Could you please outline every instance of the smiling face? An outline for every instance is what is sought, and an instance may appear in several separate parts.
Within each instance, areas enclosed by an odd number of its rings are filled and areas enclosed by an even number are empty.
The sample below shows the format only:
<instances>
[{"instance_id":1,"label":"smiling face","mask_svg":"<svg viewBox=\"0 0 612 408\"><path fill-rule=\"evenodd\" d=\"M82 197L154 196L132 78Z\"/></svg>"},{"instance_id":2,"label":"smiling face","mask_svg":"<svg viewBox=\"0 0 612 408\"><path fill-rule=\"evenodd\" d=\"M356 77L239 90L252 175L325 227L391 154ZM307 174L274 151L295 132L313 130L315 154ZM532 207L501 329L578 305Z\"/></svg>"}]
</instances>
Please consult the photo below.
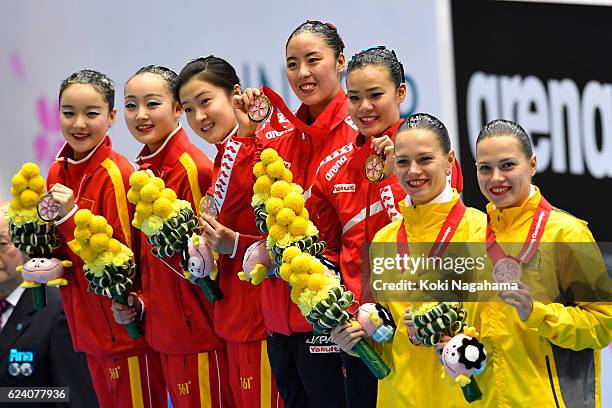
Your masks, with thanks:
<instances>
[{"instance_id":1,"label":"smiling face","mask_svg":"<svg viewBox=\"0 0 612 408\"><path fill-rule=\"evenodd\" d=\"M378 136L400 119L400 105L406 97L406 86L402 83L397 90L387 68L379 65L369 65L354 70L347 76L348 108L351 117L361 133L367 137Z\"/></svg>"},{"instance_id":2,"label":"smiling face","mask_svg":"<svg viewBox=\"0 0 612 408\"><path fill-rule=\"evenodd\" d=\"M529 198L531 179L535 173L537 163L535 155L528 159L521 149L518 141L513 135L497 135L480 141L476 147L477 164L477 178L481 192L498 208L503 208L520 206Z\"/></svg>"},{"instance_id":3,"label":"smiling face","mask_svg":"<svg viewBox=\"0 0 612 408\"><path fill-rule=\"evenodd\" d=\"M165 80L159 75L146 72L130 79L125 86L124 106L125 106L124 114L127 126L129 130L136 140L148 146L151 152L155 152L163 143L168 135L178 126L178 120L182 112L181 106L173 98Z\"/></svg>"},{"instance_id":4,"label":"smiling face","mask_svg":"<svg viewBox=\"0 0 612 408\"><path fill-rule=\"evenodd\" d=\"M74 159L78 160L84 157L103 140L108 129L115 122L116 110L109 111L109 107L102 94L92 85L76 83L68 86L63 92L60 101L60 121L62 133L67 142L72 148L74 152Z\"/></svg>"},{"instance_id":5,"label":"smiling face","mask_svg":"<svg viewBox=\"0 0 612 408\"><path fill-rule=\"evenodd\" d=\"M334 97L340 89L339 73L344 69L344 54L340 54L338 58L335 57L334 51L321 36L308 32L303 32L290 39L286 51L286 69L288 80L293 91L304 104L309 106L311 116L314 120Z\"/></svg>"},{"instance_id":6,"label":"smiling face","mask_svg":"<svg viewBox=\"0 0 612 408\"><path fill-rule=\"evenodd\" d=\"M195 131L197 135L212 144L220 142L233 130L237 123L234 113L231 100L231 96L222 88L194 77L186 83L180 88L180 101L186 114L189 126ZM234 92L239 92L240 88L237 84Z\"/></svg>"},{"instance_id":7,"label":"smiling face","mask_svg":"<svg viewBox=\"0 0 612 408\"><path fill-rule=\"evenodd\" d=\"M455 160L454 152L445 153L435 133L427 129L409 129L400 131L396 136L395 145L396 175L404 191L408 194L415 205L425 204L432 200L442 193L446 186L446 177L449 173Z\"/></svg>"}]
</instances>

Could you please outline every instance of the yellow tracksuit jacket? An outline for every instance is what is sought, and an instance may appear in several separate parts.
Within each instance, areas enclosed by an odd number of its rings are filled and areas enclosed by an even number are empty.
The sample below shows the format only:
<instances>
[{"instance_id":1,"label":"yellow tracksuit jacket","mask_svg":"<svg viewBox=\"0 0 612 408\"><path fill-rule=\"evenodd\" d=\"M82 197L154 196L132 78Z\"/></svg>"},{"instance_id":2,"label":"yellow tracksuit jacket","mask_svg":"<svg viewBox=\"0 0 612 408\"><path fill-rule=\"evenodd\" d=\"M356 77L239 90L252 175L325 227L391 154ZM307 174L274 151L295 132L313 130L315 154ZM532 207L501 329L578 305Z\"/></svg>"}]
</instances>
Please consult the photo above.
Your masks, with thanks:
<instances>
[{"instance_id":1,"label":"yellow tracksuit jacket","mask_svg":"<svg viewBox=\"0 0 612 408\"><path fill-rule=\"evenodd\" d=\"M603 302L580 302L579 296L587 300L584 294L577 293L596 287L602 299L610 301L612 292L602 257L585 222L553 207L545 228L538 251L532 260L522 268L522 281L528 285L534 298L533 311L526 321L522 322L514 308L501 302L483 302L471 304L468 319L479 331L488 354L487 367L477 380L483 393L482 407L561 407L576 408L601 406L600 385L600 351L612 340L612 304ZM487 207L491 227L497 240L510 255L516 256L527 237L533 216L541 198L540 190L536 189L523 206L497 210L491 203ZM568 244L577 242L593 244L569 245L571 253L567 253ZM562 245L549 243L565 243L565 251ZM576 301L571 300L573 290Z\"/></svg>"},{"instance_id":2,"label":"yellow tracksuit jacket","mask_svg":"<svg viewBox=\"0 0 612 408\"><path fill-rule=\"evenodd\" d=\"M377 407L393 407L453 407L478 406L478 402L470 405L465 401L460 387L449 380L441 380L442 366L438 360L433 347L415 346L409 342L406 326L402 323L405 310L412 304L407 301L385 301L383 293L377 300L382 304L389 308L397 325L397 330L392 341L382 346L382 357L391 369L391 373L384 379L379 382ZM412 243L434 242L450 211L459 198L457 192L453 190L452 199L447 202L405 206L404 200L399 204L403 219L406 223L407 242ZM486 222L484 213L468 207L451 242L484 242ZM379 245L375 243L396 242L398 229L402 226L402 220L396 220L382 229L374 236L370 257L382 256L385 247L390 252L394 251L393 245Z\"/></svg>"}]
</instances>

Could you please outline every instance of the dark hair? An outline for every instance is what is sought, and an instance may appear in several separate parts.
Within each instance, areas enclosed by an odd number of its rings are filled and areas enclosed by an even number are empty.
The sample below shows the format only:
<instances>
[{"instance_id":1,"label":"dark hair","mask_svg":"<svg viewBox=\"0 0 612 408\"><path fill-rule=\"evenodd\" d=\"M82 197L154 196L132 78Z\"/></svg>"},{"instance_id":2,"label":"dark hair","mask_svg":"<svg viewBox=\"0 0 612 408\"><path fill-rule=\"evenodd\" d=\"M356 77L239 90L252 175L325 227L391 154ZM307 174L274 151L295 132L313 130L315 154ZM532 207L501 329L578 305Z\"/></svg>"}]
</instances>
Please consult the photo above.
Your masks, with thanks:
<instances>
[{"instance_id":1,"label":"dark hair","mask_svg":"<svg viewBox=\"0 0 612 408\"><path fill-rule=\"evenodd\" d=\"M451 149L451 144L448 132L444 124L437 118L432 115L425 113L416 113L409 116L400 126L397 132L397 134L410 129L423 129L432 131L436 136L441 147L444 153L449 153Z\"/></svg>"},{"instance_id":2,"label":"dark hair","mask_svg":"<svg viewBox=\"0 0 612 408\"><path fill-rule=\"evenodd\" d=\"M497 136L512 136L517 140L524 155L529 159L533 156L533 150L531 141L526 131L517 123L509 120L501 119L496 119L482 126L476 141L476 146L483 140Z\"/></svg>"},{"instance_id":3,"label":"dark hair","mask_svg":"<svg viewBox=\"0 0 612 408\"><path fill-rule=\"evenodd\" d=\"M240 85L240 80L233 66L223 59L212 55L205 57L200 57L193 60L186 64L180 72L174 90L175 99L180 102L179 94L181 87L185 85L188 81L197 76L197 79L210 83L225 90L229 96L233 93L235 85Z\"/></svg>"},{"instance_id":4,"label":"dark hair","mask_svg":"<svg viewBox=\"0 0 612 408\"><path fill-rule=\"evenodd\" d=\"M299 25L290 35L286 44L286 50L291 39L300 34L305 32L309 32L320 36L325 42L334 52L335 57L338 58L343 51L345 47L344 43L338 32L336 27L330 23L326 23L316 20L309 20Z\"/></svg>"},{"instance_id":5,"label":"dark hair","mask_svg":"<svg viewBox=\"0 0 612 408\"><path fill-rule=\"evenodd\" d=\"M167 87L172 97L175 97L175 93L174 90L178 80L178 75L171 69L164 66L154 65L149 65L139 69L139 70L126 81L126 85L132 79L140 74L149 73L155 74L159 76L164 80Z\"/></svg>"},{"instance_id":6,"label":"dark hair","mask_svg":"<svg viewBox=\"0 0 612 408\"><path fill-rule=\"evenodd\" d=\"M397 57L394 51L388 49L384 46L378 46L361 51L352 57L347 66L347 77L354 70L366 67L372 65L384 66L388 71L397 89L405 80L404 71L403 66Z\"/></svg>"},{"instance_id":7,"label":"dark hair","mask_svg":"<svg viewBox=\"0 0 612 408\"><path fill-rule=\"evenodd\" d=\"M58 101L60 100L64 91L70 86L74 84L87 84L92 86L102 95L109 107L109 112L113 110L114 106L115 92L114 82L104 74L94 70L85 69L73 73L61 82Z\"/></svg>"}]
</instances>

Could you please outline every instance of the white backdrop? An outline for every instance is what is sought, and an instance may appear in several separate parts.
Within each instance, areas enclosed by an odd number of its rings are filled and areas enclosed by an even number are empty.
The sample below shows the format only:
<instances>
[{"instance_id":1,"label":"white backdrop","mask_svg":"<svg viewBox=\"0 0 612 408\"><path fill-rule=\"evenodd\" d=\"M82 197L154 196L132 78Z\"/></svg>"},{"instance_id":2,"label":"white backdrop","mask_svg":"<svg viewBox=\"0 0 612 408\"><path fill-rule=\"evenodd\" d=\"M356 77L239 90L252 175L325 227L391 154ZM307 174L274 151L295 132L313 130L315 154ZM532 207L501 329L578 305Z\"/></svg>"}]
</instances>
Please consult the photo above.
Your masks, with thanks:
<instances>
[{"instance_id":1,"label":"white backdrop","mask_svg":"<svg viewBox=\"0 0 612 408\"><path fill-rule=\"evenodd\" d=\"M178 71L190 59L212 53L228 60L236 67L244 86L260 86L263 75L269 84L283 95L291 106L298 105L284 77L284 48L287 37L297 25L308 18L334 22L345 41L347 57L362 49L382 44L395 49L414 85L404 105L404 113L415 110L431 112L445 121L451 130L455 129L453 108L454 96L449 87L453 84L450 48L440 48L439 44L449 46L448 8L445 0L356 0L348 1L310 0L304 3L264 1L228 1L184 0L174 5L158 0L143 1L107 0L87 3L77 0L22 0L5 4L0 17L0 141L0 196L8 197L11 177L25 161L37 161L45 171L63 141L58 125L57 98L59 83L70 73L83 68L93 68L108 74L117 84L116 104L120 115L111 132L116 150L133 159L139 148L127 130L122 115L123 83L141 66L152 64L166 65ZM612 388L612 349L607 348L604 352L602 388ZM604 406L612 406L612 392L604 390ZM215 153L204 142L193 138L210 155Z\"/></svg>"}]
</instances>

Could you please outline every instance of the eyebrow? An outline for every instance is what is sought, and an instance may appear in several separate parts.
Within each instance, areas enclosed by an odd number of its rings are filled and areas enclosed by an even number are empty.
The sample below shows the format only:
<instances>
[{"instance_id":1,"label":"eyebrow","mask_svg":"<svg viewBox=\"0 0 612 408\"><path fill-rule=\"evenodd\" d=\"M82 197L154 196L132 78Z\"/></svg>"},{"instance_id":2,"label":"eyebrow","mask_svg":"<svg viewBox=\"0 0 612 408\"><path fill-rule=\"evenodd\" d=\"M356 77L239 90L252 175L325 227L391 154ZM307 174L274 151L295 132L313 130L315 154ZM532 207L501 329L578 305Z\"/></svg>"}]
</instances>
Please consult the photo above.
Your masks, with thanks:
<instances>
[{"instance_id":1,"label":"eyebrow","mask_svg":"<svg viewBox=\"0 0 612 408\"><path fill-rule=\"evenodd\" d=\"M150 93L145 95L145 98L153 97L157 97L162 98L163 96L164 95L154 93ZM125 98L136 98L136 96L134 95L126 95Z\"/></svg>"},{"instance_id":2,"label":"eyebrow","mask_svg":"<svg viewBox=\"0 0 612 408\"><path fill-rule=\"evenodd\" d=\"M312 51L306 54L305 53L305 57L308 57L316 54L320 54L323 52L316 50L314 51ZM296 57L291 56L286 58L287 62L288 61L292 59L297 59L297 57Z\"/></svg>"},{"instance_id":3,"label":"eyebrow","mask_svg":"<svg viewBox=\"0 0 612 408\"><path fill-rule=\"evenodd\" d=\"M94 105L88 105L90 106L86 106L85 109L103 109L103 107L102 106ZM74 106L70 105L62 105L61 107L62 109L67 108L74 108Z\"/></svg>"},{"instance_id":4,"label":"eyebrow","mask_svg":"<svg viewBox=\"0 0 612 408\"><path fill-rule=\"evenodd\" d=\"M212 91L205 90L197 94L194 98L194 100L196 100L206 94L210 94L211 92ZM181 100L180 103L182 105L188 104L190 101Z\"/></svg>"},{"instance_id":5,"label":"eyebrow","mask_svg":"<svg viewBox=\"0 0 612 408\"><path fill-rule=\"evenodd\" d=\"M374 87L372 87L365 90L367 92L371 92L377 90L385 90L382 87L378 86ZM348 93L358 93L359 91L348 89Z\"/></svg>"}]
</instances>

